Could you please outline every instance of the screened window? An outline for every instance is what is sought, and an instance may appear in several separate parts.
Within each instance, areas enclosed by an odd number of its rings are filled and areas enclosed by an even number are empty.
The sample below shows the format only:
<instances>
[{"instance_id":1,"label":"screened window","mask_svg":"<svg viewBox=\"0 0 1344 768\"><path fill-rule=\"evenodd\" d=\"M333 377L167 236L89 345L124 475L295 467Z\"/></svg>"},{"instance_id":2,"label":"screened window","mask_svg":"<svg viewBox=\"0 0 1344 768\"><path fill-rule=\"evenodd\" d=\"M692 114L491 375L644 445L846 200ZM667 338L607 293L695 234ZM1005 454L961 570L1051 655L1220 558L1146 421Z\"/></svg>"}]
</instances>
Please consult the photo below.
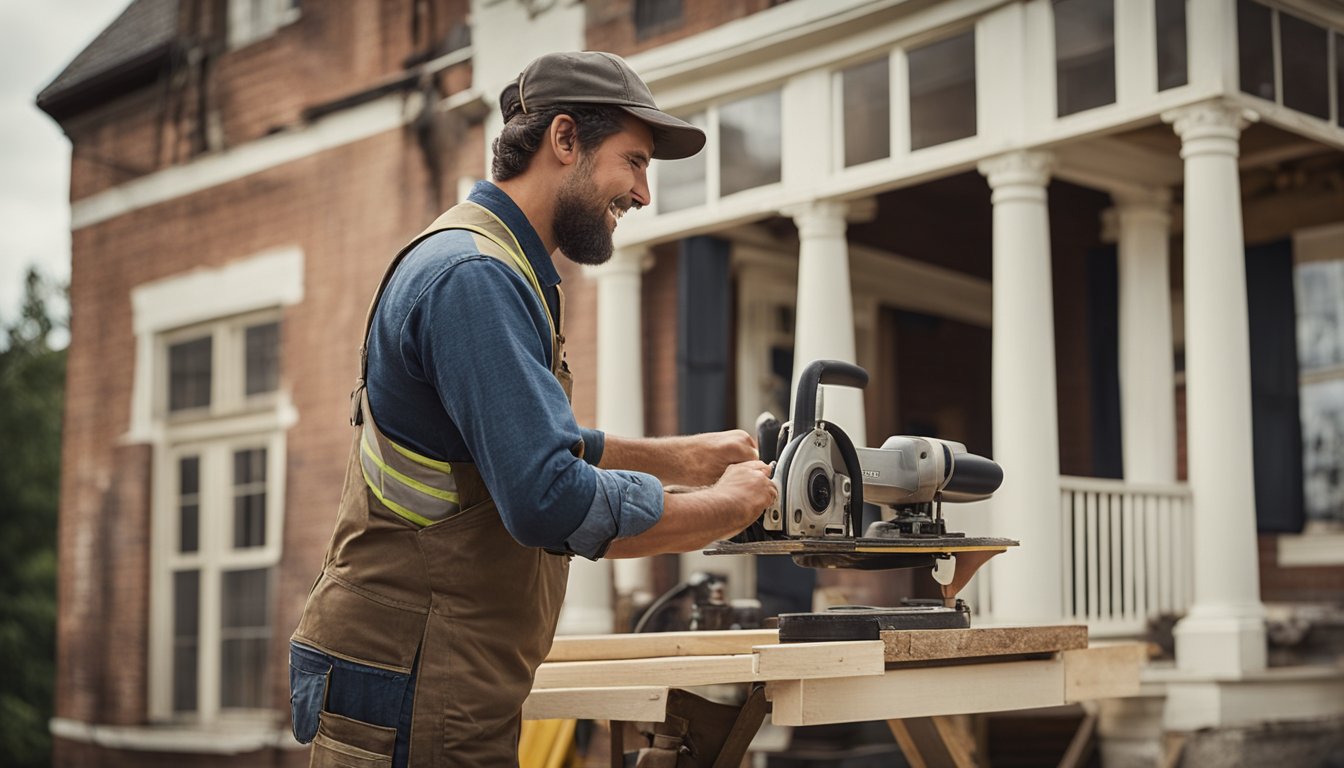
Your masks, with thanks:
<instances>
[{"instance_id":1,"label":"screened window","mask_svg":"<svg viewBox=\"0 0 1344 768\"><path fill-rule=\"evenodd\" d=\"M1116 98L1114 0L1053 0L1056 67L1057 115L1063 116L1114 103Z\"/></svg>"},{"instance_id":2,"label":"screened window","mask_svg":"<svg viewBox=\"0 0 1344 768\"><path fill-rule=\"evenodd\" d=\"M199 613L200 583L199 570L184 570L173 573L173 633L172 656L173 677L172 696L173 710L179 712L193 712L197 710L198 691Z\"/></svg>"},{"instance_id":3,"label":"screened window","mask_svg":"<svg viewBox=\"0 0 1344 768\"><path fill-rule=\"evenodd\" d=\"M690 157L678 160L659 161L657 169L657 204L659 212L671 212L702 205L706 202L706 184L707 152L703 151ZM700 112L685 118L690 123L706 131L708 124L706 113Z\"/></svg>"},{"instance_id":4,"label":"screened window","mask_svg":"<svg viewBox=\"0 0 1344 768\"><path fill-rule=\"evenodd\" d=\"M245 332L245 395L251 395L274 391L279 383L280 338L278 321L273 321L246 327Z\"/></svg>"},{"instance_id":5,"label":"screened window","mask_svg":"<svg viewBox=\"0 0 1344 768\"><path fill-rule=\"evenodd\" d=\"M841 72L844 166L848 167L890 157L891 153L890 140L890 60L884 57L879 59L852 67Z\"/></svg>"},{"instance_id":6,"label":"screened window","mask_svg":"<svg viewBox=\"0 0 1344 768\"><path fill-rule=\"evenodd\" d=\"M911 148L916 150L976 135L977 127L974 30L911 50L908 54Z\"/></svg>"},{"instance_id":7,"label":"screened window","mask_svg":"<svg viewBox=\"0 0 1344 768\"><path fill-rule=\"evenodd\" d=\"M1329 34L1326 29L1281 11L1278 15L1281 40L1283 99L1284 106L1324 119L1330 118L1329 66Z\"/></svg>"},{"instance_id":8,"label":"screened window","mask_svg":"<svg viewBox=\"0 0 1344 768\"><path fill-rule=\"evenodd\" d=\"M270 607L270 584L273 570L265 568L224 572L223 577L221 620L221 706L227 708L262 708L266 703L266 652L271 638Z\"/></svg>"},{"instance_id":9,"label":"screened window","mask_svg":"<svg viewBox=\"0 0 1344 768\"><path fill-rule=\"evenodd\" d=\"M674 28L681 24L683 13L683 0L634 0L634 22L637 38L642 39L656 35Z\"/></svg>"},{"instance_id":10,"label":"screened window","mask_svg":"<svg viewBox=\"0 0 1344 768\"><path fill-rule=\"evenodd\" d=\"M238 549L265 545L266 511L266 449L258 448L234 452L233 495L233 546Z\"/></svg>"},{"instance_id":11,"label":"screened window","mask_svg":"<svg viewBox=\"0 0 1344 768\"><path fill-rule=\"evenodd\" d=\"M718 110L720 151L720 195L724 196L781 181L782 137L781 91L774 90L721 105Z\"/></svg>"},{"instance_id":12,"label":"screened window","mask_svg":"<svg viewBox=\"0 0 1344 768\"><path fill-rule=\"evenodd\" d=\"M211 402L213 340L209 335L172 344L168 350L169 380L169 411L178 411L209 406Z\"/></svg>"},{"instance_id":13,"label":"screened window","mask_svg":"<svg viewBox=\"0 0 1344 768\"><path fill-rule=\"evenodd\" d=\"M1187 84L1188 74L1186 0L1155 0L1155 15L1157 40L1158 90L1160 91Z\"/></svg>"},{"instance_id":14,"label":"screened window","mask_svg":"<svg viewBox=\"0 0 1344 768\"><path fill-rule=\"evenodd\" d=\"M1269 8L1249 0L1237 0L1239 78L1241 91L1272 101L1276 99L1274 68L1272 13Z\"/></svg>"},{"instance_id":15,"label":"screened window","mask_svg":"<svg viewBox=\"0 0 1344 768\"><path fill-rule=\"evenodd\" d=\"M1302 262L1295 267L1301 420L1303 436L1303 460L1304 500L1308 519L1344 523L1344 455L1344 260Z\"/></svg>"},{"instance_id":16,"label":"screened window","mask_svg":"<svg viewBox=\"0 0 1344 768\"><path fill-rule=\"evenodd\" d=\"M193 553L199 550L199 522L200 500L199 491L200 471L200 458L194 455L182 457L178 462L179 470L179 553Z\"/></svg>"}]
</instances>

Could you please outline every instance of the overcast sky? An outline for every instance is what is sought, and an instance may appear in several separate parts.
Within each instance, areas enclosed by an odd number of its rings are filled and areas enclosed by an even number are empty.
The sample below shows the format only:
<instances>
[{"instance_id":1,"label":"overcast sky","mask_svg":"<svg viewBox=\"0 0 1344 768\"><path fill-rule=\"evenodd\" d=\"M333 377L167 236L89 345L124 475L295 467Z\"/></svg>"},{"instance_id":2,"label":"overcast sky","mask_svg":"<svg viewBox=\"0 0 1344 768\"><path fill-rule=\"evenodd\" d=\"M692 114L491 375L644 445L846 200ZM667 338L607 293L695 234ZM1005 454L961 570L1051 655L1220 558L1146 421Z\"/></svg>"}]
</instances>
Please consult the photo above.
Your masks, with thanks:
<instances>
[{"instance_id":1,"label":"overcast sky","mask_svg":"<svg viewBox=\"0 0 1344 768\"><path fill-rule=\"evenodd\" d=\"M21 299L23 278L28 266L35 263L44 274L68 281L70 264L69 205L69 143L57 124L35 107L35 97L78 53L129 4L129 0L0 0L0 323L8 323L16 316Z\"/></svg>"}]
</instances>

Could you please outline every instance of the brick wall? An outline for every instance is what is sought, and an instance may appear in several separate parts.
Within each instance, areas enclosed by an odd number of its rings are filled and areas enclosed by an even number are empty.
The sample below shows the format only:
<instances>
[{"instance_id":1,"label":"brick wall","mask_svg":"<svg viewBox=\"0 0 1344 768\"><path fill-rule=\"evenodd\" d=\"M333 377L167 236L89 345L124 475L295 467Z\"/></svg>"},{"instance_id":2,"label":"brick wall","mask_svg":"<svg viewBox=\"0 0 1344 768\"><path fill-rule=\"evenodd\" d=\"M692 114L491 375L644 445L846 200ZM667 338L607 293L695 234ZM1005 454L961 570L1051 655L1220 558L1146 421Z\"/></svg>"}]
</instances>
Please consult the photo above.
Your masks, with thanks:
<instances>
[{"instance_id":1,"label":"brick wall","mask_svg":"<svg viewBox=\"0 0 1344 768\"><path fill-rule=\"evenodd\" d=\"M644 368L644 401L646 434L650 436L666 436L679 434L677 351L677 325L678 299L677 274L678 244L670 243L653 247L654 265L642 275L641 297Z\"/></svg>"},{"instance_id":2,"label":"brick wall","mask_svg":"<svg viewBox=\"0 0 1344 768\"><path fill-rule=\"evenodd\" d=\"M1334 566L1280 566L1277 557L1278 535L1260 535L1258 539L1261 598L1263 602L1321 602L1338 604L1344 592L1344 567Z\"/></svg>"},{"instance_id":3,"label":"brick wall","mask_svg":"<svg viewBox=\"0 0 1344 768\"><path fill-rule=\"evenodd\" d=\"M71 293L72 315L62 480L56 715L60 717L103 724L132 725L146 722L151 448L118 443L128 427L136 344L129 301L132 287L201 267L218 267L272 247L298 245L304 251L304 301L283 311L283 387L290 392L300 420L288 433L283 557L276 578L271 700L276 711L286 710L285 644L326 549L351 438L347 404L357 365L357 349L369 298L390 256L437 213L421 149L407 132L393 131L74 232ZM85 748L57 740L56 764L81 765ZM481 149L464 145L452 165L470 165ZM259 764L242 755L229 765Z\"/></svg>"}]
</instances>

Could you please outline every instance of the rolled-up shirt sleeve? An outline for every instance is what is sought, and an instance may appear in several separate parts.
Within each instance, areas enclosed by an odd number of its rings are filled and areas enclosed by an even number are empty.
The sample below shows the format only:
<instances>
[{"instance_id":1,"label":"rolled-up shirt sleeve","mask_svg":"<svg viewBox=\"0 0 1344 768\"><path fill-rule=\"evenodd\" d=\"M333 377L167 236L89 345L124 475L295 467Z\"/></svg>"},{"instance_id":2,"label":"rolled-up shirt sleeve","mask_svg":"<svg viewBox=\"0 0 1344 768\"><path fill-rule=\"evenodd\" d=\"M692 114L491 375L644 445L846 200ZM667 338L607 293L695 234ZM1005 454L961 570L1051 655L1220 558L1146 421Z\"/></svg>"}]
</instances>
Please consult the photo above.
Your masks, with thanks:
<instances>
[{"instance_id":1,"label":"rolled-up shirt sleeve","mask_svg":"<svg viewBox=\"0 0 1344 768\"><path fill-rule=\"evenodd\" d=\"M427 378L433 382L443 406L459 431L511 535L522 545L568 551L596 560L613 540L642 532L661 519L663 504L661 483L649 474L597 469L605 441L601 432L578 428L568 400L548 365L550 328L540 302L524 280L491 257L484 256L457 261L429 283L408 314L402 334L404 355L415 355ZM584 460L574 452L581 439L584 444Z\"/></svg>"}]
</instances>

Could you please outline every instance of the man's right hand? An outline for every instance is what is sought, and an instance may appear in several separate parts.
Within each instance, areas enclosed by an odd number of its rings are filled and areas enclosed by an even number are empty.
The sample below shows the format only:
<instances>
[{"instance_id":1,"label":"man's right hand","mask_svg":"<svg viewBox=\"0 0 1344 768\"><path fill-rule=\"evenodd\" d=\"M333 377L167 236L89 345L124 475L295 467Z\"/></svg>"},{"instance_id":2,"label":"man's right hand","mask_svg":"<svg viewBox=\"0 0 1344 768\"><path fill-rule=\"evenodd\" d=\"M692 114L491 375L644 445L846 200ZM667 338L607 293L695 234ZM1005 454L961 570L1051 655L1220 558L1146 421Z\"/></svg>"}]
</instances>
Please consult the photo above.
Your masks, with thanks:
<instances>
[{"instance_id":1,"label":"man's right hand","mask_svg":"<svg viewBox=\"0 0 1344 768\"><path fill-rule=\"evenodd\" d=\"M734 512L734 520L740 523L734 533L755 521L776 500L777 490L771 478L771 466L759 460L755 459L729 465L712 489L714 493L724 496L724 506Z\"/></svg>"},{"instance_id":2,"label":"man's right hand","mask_svg":"<svg viewBox=\"0 0 1344 768\"><path fill-rule=\"evenodd\" d=\"M639 535L613 541L606 553L607 558L637 557L663 553L692 551L737 534L757 519L774 501L777 493L774 484L770 479L771 467L757 459L729 465L714 486L683 493L665 493L663 517L652 527Z\"/></svg>"}]
</instances>

